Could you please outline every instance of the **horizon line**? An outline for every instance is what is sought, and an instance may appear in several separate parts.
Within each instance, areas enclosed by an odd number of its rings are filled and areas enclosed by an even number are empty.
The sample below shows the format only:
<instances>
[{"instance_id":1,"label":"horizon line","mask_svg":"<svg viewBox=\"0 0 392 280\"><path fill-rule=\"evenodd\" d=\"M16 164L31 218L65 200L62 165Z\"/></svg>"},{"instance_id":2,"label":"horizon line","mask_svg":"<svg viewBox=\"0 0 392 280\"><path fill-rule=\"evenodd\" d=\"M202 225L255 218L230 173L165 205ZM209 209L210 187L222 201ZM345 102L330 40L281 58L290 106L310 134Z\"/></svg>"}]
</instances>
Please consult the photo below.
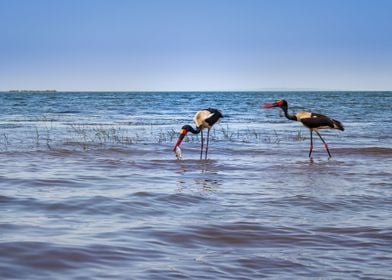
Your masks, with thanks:
<instances>
[{"instance_id":1,"label":"horizon line","mask_svg":"<svg viewBox=\"0 0 392 280\"><path fill-rule=\"evenodd\" d=\"M302 89L300 88L296 89L252 89L218 90L67 90L45 89L20 89L4 90L0 90L0 92L5 93L31 93L38 92L47 93L70 92L108 92L131 93L143 93L166 92L171 93L182 92L186 93L187 92L191 93L196 92L391 92L392 89Z\"/></svg>"}]
</instances>

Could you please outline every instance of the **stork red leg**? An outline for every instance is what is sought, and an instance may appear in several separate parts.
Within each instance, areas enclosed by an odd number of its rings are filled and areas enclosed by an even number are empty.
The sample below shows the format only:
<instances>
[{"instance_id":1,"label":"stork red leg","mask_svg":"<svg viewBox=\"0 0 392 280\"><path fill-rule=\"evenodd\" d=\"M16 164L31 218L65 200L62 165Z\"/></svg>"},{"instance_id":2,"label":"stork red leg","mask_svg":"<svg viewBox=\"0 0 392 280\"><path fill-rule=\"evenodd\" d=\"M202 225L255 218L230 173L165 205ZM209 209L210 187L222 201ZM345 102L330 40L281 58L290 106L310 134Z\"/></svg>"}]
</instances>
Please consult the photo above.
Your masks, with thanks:
<instances>
[{"instance_id":1,"label":"stork red leg","mask_svg":"<svg viewBox=\"0 0 392 280\"><path fill-rule=\"evenodd\" d=\"M203 150L204 143L203 130L201 130L201 145L200 156L200 160L202 160Z\"/></svg>"},{"instance_id":2,"label":"stork red leg","mask_svg":"<svg viewBox=\"0 0 392 280\"><path fill-rule=\"evenodd\" d=\"M310 147L309 154L309 158L311 158L311 156L313 148L313 133L312 135L313 131L311 129L310 132Z\"/></svg>"},{"instance_id":3,"label":"stork red leg","mask_svg":"<svg viewBox=\"0 0 392 280\"><path fill-rule=\"evenodd\" d=\"M318 131L316 131L316 132L324 144L326 150L328 153L330 159L331 157L331 156L330 152L328 148L328 144L326 142L322 137Z\"/></svg>"},{"instance_id":4,"label":"stork red leg","mask_svg":"<svg viewBox=\"0 0 392 280\"><path fill-rule=\"evenodd\" d=\"M209 140L210 128L208 128L207 135L206 149L205 154L205 160L207 160L207 156L209 144Z\"/></svg>"}]
</instances>

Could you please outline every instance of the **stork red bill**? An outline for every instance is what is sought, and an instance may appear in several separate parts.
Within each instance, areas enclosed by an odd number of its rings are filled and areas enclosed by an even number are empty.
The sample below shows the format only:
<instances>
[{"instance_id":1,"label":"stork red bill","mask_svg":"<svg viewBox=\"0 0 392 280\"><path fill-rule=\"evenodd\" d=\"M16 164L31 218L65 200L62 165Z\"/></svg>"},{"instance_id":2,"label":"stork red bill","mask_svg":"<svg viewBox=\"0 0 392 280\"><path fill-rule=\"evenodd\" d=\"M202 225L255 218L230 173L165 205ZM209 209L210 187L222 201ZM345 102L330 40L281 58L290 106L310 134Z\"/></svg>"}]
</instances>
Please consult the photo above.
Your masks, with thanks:
<instances>
[{"instance_id":1,"label":"stork red bill","mask_svg":"<svg viewBox=\"0 0 392 280\"><path fill-rule=\"evenodd\" d=\"M261 106L261 107L265 109L268 108L272 108L273 107L273 103L268 103Z\"/></svg>"}]
</instances>

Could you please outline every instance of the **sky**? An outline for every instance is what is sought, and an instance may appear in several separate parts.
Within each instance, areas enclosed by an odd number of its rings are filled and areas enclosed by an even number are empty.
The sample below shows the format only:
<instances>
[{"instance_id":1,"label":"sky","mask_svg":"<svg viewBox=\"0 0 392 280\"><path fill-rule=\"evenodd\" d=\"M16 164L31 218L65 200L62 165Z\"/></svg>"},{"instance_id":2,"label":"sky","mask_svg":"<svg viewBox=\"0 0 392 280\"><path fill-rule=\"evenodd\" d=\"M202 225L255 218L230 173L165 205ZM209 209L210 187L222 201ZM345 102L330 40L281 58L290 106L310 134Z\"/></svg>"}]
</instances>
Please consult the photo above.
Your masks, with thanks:
<instances>
[{"instance_id":1,"label":"sky","mask_svg":"<svg viewBox=\"0 0 392 280\"><path fill-rule=\"evenodd\" d=\"M280 90L392 90L392 0L0 0L0 91L20 89L53 89L61 91L205 91Z\"/></svg>"}]
</instances>

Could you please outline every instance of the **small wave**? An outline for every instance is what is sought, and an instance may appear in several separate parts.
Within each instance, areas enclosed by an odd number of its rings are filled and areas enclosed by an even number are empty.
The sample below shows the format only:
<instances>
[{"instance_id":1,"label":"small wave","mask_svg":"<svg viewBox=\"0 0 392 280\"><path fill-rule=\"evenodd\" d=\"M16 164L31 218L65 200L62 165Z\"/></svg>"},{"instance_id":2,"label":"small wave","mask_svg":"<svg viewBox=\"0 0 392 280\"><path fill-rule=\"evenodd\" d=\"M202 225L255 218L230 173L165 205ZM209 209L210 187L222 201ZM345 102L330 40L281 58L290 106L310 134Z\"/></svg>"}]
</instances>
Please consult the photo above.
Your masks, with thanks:
<instances>
[{"instance_id":1,"label":"small wave","mask_svg":"<svg viewBox=\"0 0 392 280\"><path fill-rule=\"evenodd\" d=\"M316 231L326 235L337 235L344 236L346 239L351 241L351 243L346 243L346 246L355 246L359 244L363 246L367 245L369 247L373 246L376 244L380 244L389 243L392 239L392 231L387 229L383 229L367 226L345 227L338 226L340 227L320 227L315 229ZM364 242L360 240L366 240L366 244L360 244Z\"/></svg>"},{"instance_id":2,"label":"small wave","mask_svg":"<svg viewBox=\"0 0 392 280\"><path fill-rule=\"evenodd\" d=\"M74 110L67 110L63 111L59 111L55 113L62 114L76 114L80 113L80 111Z\"/></svg>"},{"instance_id":3,"label":"small wave","mask_svg":"<svg viewBox=\"0 0 392 280\"><path fill-rule=\"evenodd\" d=\"M156 196L155 198L157 202L164 202L173 206L176 205L181 207L184 206L190 206L196 204L202 203L205 199L201 196L182 193L176 193L172 194L164 194Z\"/></svg>"},{"instance_id":4,"label":"small wave","mask_svg":"<svg viewBox=\"0 0 392 280\"><path fill-rule=\"evenodd\" d=\"M0 203L6 203L10 202L14 200L14 198L6 196L0 195Z\"/></svg>"},{"instance_id":5,"label":"small wave","mask_svg":"<svg viewBox=\"0 0 392 280\"><path fill-rule=\"evenodd\" d=\"M157 236L162 240L171 243L177 244L178 246L191 247L193 248L203 244L208 244L213 247L229 246L231 247L257 246L261 247L274 244L274 246L288 246L311 240L314 238L311 234L308 234L304 231L297 228L281 228L264 226L254 223L244 223L240 223L205 225L191 225L179 231L174 231L158 230L151 233L153 236Z\"/></svg>"},{"instance_id":6,"label":"small wave","mask_svg":"<svg viewBox=\"0 0 392 280\"><path fill-rule=\"evenodd\" d=\"M88 266L94 263L93 267L98 264L105 265L109 267L123 262L141 259L146 260L151 257L161 257L160 253L148 248L135 248L112 246L99 245L81 246L67 246L54 243L26 241L24 242L16 242L0 243L0 250L1 254L0 258L3 264L8 263L7 267L0 266L6 275L11 278L19 278L21 272L27 275L30 271L36 276L39 274L44 275L49 279L54 277L47 277L56 272L57 277L59 271L68 271L71 269L75 269L79 270L82 266ZM77 271L74 272L77 276ZM138 256L144 256L143 258Z\"/></svg>"},{"instance_id":7,"label":"small wave","mask_svg":"<svg viewBox=\"0 0 392 280\"><path fill-rule=\"evenodd\" d=\"M6 124L0 124L0 128L5 129L12 129L24 127L23 125L14 124L10 124L4 123Z\"/></svg>"},{"instance_id":8,"label":"small wave","mask_svg":"<svg viewBox=\"0 0 392 280\"><path fill-rule=\"evenodd\" d=\"M362 148L335 148L334 150L342 154L347 154L366 155L378 155L382 156L383 155L388 156L392 155L392 148L384 147L364 147Z\"/></svg>"}]
</instances>

